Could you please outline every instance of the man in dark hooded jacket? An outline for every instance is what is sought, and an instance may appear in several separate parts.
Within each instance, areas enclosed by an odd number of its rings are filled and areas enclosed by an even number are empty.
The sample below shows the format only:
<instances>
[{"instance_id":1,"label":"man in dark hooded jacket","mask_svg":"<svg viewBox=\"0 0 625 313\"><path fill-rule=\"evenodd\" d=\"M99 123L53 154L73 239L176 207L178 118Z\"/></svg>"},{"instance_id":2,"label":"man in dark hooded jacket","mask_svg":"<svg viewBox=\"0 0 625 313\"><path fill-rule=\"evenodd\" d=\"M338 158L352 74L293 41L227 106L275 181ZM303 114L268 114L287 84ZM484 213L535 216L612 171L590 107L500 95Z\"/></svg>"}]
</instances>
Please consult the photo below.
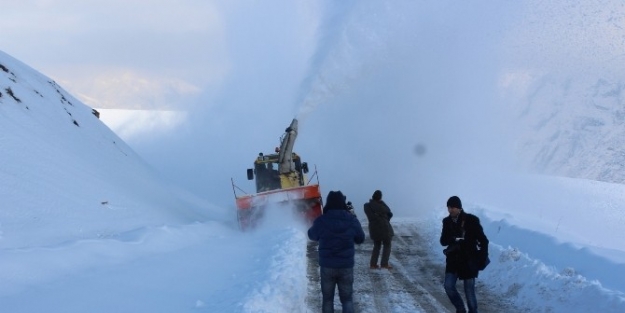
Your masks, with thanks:
<instances>
[{"instance_id":1,"label":"man in dark hooded jacket","mask_svg":"<svg viewBox=\"0 0 625 313\"><path fill-rule=\"evenodd\" d=\"M382 193L380 190L376 190L368 203L364 204L364 210L368 220L370 237L373 241L374 245L370 261L370 269L376 269L382 267L390 270L393 267L389 265L389 261L391 250L391 240L394 235L394 231L390 221L393 215L390 209L384 201L382 201ZM382 254L380 266L377 265L381 247L382 249Z\"/></svg>"},{"instance_id":2,"label":"man in dark hooded jacket","mask_svg":"<svg viewBox=\"0 0 625 313\"><path fill-rule=\"evenodd\" d=\"M475 290L475 280L478 276L478 272L488 257L488 247L489 241L484 233L478 217L463 211L460 198L456 196L451 196L447 202L447 207L449 215L442 220L442 230L440 240L441 246L448 246L443 251L446 256L446 263L444 287L445 291L455 308L457 313L466 313L464 303L456 288L457 279L464 280L464 289L469 313L478 313L477 308L477 302Z\"/></svg>"},{"instance_id":3,"label":"man in dark hooded jacket","mask_svg":"<svg viewBox=\"0 0 625 313\"><path fill-rule=\"evenodd\" d=\"M355 249L354 244L360 244L364 241L365 235L360 223L354 214L349 212L345 201L346 197L339 191L330 191L323 210L324 214L315 219L312 226L308 231L309 240L320 242L318 248L320 271L320 279L322 295L322 313L334 312L333 306L335 289L337 285L343 313L354 313L353 302L353 285L354 277L353 273Z\"/></svg>"}]
</instances>

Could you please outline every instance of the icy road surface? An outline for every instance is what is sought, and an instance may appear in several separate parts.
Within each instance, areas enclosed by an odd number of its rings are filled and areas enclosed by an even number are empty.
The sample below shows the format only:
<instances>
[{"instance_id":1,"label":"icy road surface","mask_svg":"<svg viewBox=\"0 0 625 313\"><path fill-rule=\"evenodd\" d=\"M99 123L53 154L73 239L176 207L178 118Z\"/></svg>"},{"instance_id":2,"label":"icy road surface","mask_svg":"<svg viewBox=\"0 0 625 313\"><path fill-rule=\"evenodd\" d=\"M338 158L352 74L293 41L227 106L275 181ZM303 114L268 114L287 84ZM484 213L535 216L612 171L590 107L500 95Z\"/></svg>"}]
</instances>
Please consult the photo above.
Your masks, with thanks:
<instances>
[{"instance_id":1,"label":"icy road surface","mask_svg":"<svg viewBox=\"0 0 625 313\"><path fill-rule=\"evenodd\" d=\"M381 313L392 312L396 313L419 312L435 313L444 312L455 312L454 308L450 303L443 289L444 263L439 256L432 255L431 251L437 251L430 246L440 244L429 239L425 239L419 232L420 226L418 222L414 223L393 223L395 234L392 243L392 249L390 264L394 267L391 271L384 269L369 270L369 259L373 246L373 242L367 238L363 244L356 246L354 293L355 311L361 313ZM321 294L319 282L317 243L309 241L307 250L308 260L308 271L307 275L309 279L307 302L307 312L321 312ZM479 313L505 313L526 312L511 305L508 301L487 293L481 287L484 282L478 278L476 285ZM341 312L338 291L335 295L335 312ZM457 288L462 294L463 286L460 280ZM367 223L362 225L368 237Z\"/></svg>"}]
</instances>

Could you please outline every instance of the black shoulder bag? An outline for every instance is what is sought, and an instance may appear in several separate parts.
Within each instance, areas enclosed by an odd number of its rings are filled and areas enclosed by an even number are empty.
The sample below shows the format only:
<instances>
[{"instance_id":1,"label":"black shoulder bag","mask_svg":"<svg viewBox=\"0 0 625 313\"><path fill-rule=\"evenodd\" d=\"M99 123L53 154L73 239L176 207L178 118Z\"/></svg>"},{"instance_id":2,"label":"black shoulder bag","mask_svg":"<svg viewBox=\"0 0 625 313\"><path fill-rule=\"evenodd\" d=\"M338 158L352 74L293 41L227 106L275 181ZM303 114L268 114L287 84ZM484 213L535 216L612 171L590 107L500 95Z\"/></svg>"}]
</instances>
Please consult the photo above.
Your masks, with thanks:
<instances>
[{"instance_id":1,"label":"black shoulder bag","mask_svg":"<svg viewBox=\"0 0 625 313\"><path fill-rule=\"evenodd\" d=\"M486 248L481 246L481 242L480 241L480 245L478 248L478 253L475 260L479 271L483 271L490 263L491 262L488 255L488 251L484 251L482 250ZM464 216L461 224L461 228L463 233L463 238L465 233L464 225L465 221Z\"/></svg>"}]
</instances>

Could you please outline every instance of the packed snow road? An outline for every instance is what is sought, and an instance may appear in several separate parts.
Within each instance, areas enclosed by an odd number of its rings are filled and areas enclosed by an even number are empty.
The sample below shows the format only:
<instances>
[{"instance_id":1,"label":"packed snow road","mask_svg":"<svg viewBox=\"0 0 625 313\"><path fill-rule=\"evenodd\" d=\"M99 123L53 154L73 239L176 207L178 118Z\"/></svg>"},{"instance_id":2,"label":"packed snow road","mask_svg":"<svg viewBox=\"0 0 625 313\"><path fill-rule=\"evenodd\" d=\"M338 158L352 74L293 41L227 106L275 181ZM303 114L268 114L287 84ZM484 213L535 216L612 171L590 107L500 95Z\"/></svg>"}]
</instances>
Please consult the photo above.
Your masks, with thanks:
<instances>
[{"instance_id":1,"label":"packed snow road","mask_svg":"<svg viewBox=\"0 0 625 313\"><path fill-rule=\"evenodd\" d=\"M354 303L356 312L363 313L378 313L393 312L397 313L412 312L425 312L430 313L455 312L446 295L443 288L444 263L439 256L434 255L433 245L440 245L431 238L426 238L419 232L420 226L419 222L393 223L395 231L390 262L393 267L391 271L384 269L369 270L369 259L373 244L371 240L367 238L363 244L356 246L356 250L354 274ZM307 312L321 312L321 296L319 278L317 244L313 242L309 242L307 251L308 261L307 275L309 280L307 301ZM512 313L523 311L514 307L504 299L490 294L482 287L483 282L478 279L477 284L478 307L481 313L507 312ZM336 292L335 299L335 312L340 312L340 301ZM462 282L458 282L458 287L462 294ZM368 233L366 223L362 228Z\"/></svg>"}]
</instances>

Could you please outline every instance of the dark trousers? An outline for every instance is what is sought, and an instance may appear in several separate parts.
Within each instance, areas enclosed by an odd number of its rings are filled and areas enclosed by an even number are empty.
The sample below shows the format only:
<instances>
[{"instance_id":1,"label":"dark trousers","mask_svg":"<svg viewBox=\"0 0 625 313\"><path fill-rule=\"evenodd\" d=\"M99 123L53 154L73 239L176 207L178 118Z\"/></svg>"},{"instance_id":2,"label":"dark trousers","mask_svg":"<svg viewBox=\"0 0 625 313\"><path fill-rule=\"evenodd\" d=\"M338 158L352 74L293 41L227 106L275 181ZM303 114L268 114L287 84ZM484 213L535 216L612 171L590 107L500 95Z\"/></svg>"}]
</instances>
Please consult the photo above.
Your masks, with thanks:
<instances>
[{"instance_id":1,"label":"dark trousers","mask_svg":"<svg viewBox=\"0 0 625 313\"><path fill-rule=\"evenodd\" d=\"M465 310L464 303L459 293L456 288L456 283L458 279L458 275L454 273L446 273L444 285L445 291L449 298L452 303L456 309L456 312L466 312ZM464 279L464 290L467 302L468 308L468 313L478 313L477 308L477 302L475 288L475 279Z\"/></svg>"},{"instance_id":2,"label":"dark trousers","mask_svg":"<svg viewBox=\"0 0 625 313\"><path fill-rule=\"evenodd\" d=\"M371 267L376 265L379 257L381 248L382 248L381 266L389 266L389 261L391 250L391 238L383 240L374 240L374 245L371 257L370 263Z\"/></svg>"},{"instance_id":3,"label":"dark trousers","mask_svg":"<svg viewBox=\"0 0 625 313\"><path fill-rule=\"evenodd\" d=\"M334 313L334 301L335 287L338 286L339 297L342 305L342 313L354 313L353 300L353 280L354 282L353 268L336 268L320 267L320 277L322 296L322 313Z\"/></svg>"}]
</instances>

